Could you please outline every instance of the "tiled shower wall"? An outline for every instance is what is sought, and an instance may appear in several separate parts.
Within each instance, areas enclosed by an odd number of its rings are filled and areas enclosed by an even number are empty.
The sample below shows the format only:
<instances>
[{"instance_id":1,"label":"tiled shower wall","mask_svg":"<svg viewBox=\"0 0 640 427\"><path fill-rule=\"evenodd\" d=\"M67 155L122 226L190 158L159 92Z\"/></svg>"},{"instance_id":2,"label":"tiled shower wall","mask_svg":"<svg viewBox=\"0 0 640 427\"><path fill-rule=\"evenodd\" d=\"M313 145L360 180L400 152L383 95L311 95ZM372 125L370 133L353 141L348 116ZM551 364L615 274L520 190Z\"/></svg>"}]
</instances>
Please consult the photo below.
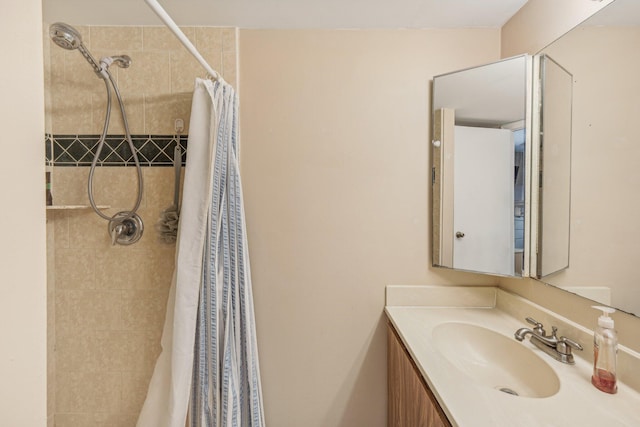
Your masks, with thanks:
<instances>
[{"instance_id":1,"label":"tiled shower wall","mask_svg":"<svg viewBox=\"0 0 640 427\"><path fill-rule=\"evenodd\" d=\"M143 168L144 190L140 213L146 226L142 240L131 246L111 246L106 222L89 209L50 209L47 216L48 244L48 284L49 425L58 427L93 426L125 427L135 425L160 346L166 301L174 265L175 245L162 242L154 228L162 211L171 205L173 200L173 169L152 164ZM112 68L125 101L132 134L152 136L148 138L172 138L175 118L184 118L187 133L194 78L205 74L199 65L164 27L95 27L77 26L86 45L96 57L120 54L132 56L133 64L127 69ZM55 139L60 135L95 135L101 132L106 102L104 85L78 52L64 50L46 41L45 47L47 131ZM188 27L182 29L207 60L229 83L236 84L236 29ZM136 193L135 168L122 166L98 167L94 180L96 204L112 206L105 211L111 214L132 207ZM54 205L88 205L86 186L89 167L56 164L54 155L53 192ZM122 123L115 104L109 134L124 134Z\"/></svg>"}]
</instances>

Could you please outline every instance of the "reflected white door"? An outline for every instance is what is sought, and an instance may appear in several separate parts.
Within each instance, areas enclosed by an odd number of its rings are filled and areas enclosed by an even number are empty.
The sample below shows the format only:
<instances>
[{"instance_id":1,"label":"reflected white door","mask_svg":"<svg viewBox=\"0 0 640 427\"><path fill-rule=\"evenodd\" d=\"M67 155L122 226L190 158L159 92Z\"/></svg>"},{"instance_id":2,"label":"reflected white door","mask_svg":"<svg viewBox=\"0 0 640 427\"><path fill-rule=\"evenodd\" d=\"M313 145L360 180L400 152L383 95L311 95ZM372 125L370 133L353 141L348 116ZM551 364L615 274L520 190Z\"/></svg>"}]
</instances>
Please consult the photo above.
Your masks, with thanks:
<instances>
[{"instance_id":1,"label":"reflected white door","mask_svg":"<svg viewBox=\"0 0 640 427\"><path fill-rule=\"evenodd\" d=\"M513 133L509 130L455 126L454 138L454 222L453 267L459 269L507 275L514 275L514 152Z\"/></svg>"}]
</instances>

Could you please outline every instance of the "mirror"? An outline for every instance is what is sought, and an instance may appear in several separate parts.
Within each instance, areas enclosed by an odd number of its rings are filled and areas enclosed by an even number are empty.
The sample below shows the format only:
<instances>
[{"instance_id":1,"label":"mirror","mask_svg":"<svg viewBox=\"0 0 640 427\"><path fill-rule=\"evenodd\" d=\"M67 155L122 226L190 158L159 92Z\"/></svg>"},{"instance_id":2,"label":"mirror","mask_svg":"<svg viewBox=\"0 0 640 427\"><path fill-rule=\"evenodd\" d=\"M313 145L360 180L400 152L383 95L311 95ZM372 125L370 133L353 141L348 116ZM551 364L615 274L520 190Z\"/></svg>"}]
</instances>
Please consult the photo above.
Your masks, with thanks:
<instances>
[{"instance_id":1,"label":"mirror","mask_svg":"<svg viewBox=\"0 0 640 427\"><path fill-rule=\"evenodd\" d=\"M532 175L531 197L532 211L532 220L531 239L534 244L531 250L532 255L530 269L532 277L541 278L557 272L568 267L569 262L571 158L572 98L572 75L550 56L543 54L534 56L534 80L539 88L535 92L533 103L536 107L532 119L532 146L532 170L538 171Z\"/></svg>"},{"instance_id":2,"label":"mirror","mask_svg":"<svg viewBox=\"0 0 640 427\"><path fill-rule=\"evenodd\" d=\"M519 56L494 63L433 77L433 119L434 127L432 184L433 220L433 265L474 272L509 276L528 275L528 255L525 251L529 244L527 207L528 169L530 145L527 141L529 114L531 56Z\"/></svg>"},{"instance_id":3,"label":"mirror","mask_svg":"<svg viewBox=\"0 0 640 427\"><path fill-rule=\"evenodd\" d=\"M638 244L640 240L640 198L636 195L640 184L640 143L635 136L635 127L640 117L640 81L637 70L640 65L640 3L636 0L616 0L589 19L541 51L561 64L573 75L572 147L570 237L571 256L569 268L544 278L545 283L551 284L630 313L640 314L640 284L635 276Z\"/></svg>"}]
</instances>

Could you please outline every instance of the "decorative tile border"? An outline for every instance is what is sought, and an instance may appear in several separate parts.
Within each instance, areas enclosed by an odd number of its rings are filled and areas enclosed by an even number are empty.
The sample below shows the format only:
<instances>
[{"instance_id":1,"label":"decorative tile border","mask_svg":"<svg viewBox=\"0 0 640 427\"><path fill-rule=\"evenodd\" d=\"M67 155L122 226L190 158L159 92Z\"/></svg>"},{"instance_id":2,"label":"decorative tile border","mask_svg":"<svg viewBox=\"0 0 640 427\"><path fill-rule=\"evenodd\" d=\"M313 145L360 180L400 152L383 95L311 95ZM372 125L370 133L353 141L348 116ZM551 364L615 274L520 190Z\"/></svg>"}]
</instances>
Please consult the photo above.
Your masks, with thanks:
<instances>
[{"instance_id":1,"label":"decorative tile border","mask_svg":"<svg viewBox=\"0 0 640 427\"><path fill-rule=\"evenodd\" d=\"M95 155L100 135L59 135L45 134L46 154L46 164L52 166L90 166ZM132 141L136 149L141 166L173 166L173 155L178 139L178 135L132 135ZM132 153L126 139L125 135L107 135L97 165L102 166L135 166ZM179 143L182 150L182 163L186 160L187 141L188 135L180 135Z\"/></svg>"}]
</instances>

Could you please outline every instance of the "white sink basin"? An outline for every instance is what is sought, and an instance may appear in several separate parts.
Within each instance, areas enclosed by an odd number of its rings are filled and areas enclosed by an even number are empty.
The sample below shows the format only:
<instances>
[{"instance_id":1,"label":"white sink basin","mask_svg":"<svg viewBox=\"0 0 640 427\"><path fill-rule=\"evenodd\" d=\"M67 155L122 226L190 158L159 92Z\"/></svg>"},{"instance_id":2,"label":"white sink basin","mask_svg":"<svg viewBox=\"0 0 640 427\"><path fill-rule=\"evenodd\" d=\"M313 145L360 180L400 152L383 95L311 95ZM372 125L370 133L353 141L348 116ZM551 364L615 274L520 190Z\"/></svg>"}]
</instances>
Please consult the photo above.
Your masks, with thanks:
<instances>
[{"instance_id":1,"label":"white sink basin","mask_svg":"<svg viewBox=\"0 0 640 427\"><path fill-rule=\"evenodd\" d=\"M542 398L552 396L558 392L560 388L559 378L550 366L530 349L513 339L483 327L468 323L448 322L436 326L433 330L433 341L437 350L442 354L459 370L476 382L490 388L514 395L533 398Z\"/></svg>"}]
</instances>

